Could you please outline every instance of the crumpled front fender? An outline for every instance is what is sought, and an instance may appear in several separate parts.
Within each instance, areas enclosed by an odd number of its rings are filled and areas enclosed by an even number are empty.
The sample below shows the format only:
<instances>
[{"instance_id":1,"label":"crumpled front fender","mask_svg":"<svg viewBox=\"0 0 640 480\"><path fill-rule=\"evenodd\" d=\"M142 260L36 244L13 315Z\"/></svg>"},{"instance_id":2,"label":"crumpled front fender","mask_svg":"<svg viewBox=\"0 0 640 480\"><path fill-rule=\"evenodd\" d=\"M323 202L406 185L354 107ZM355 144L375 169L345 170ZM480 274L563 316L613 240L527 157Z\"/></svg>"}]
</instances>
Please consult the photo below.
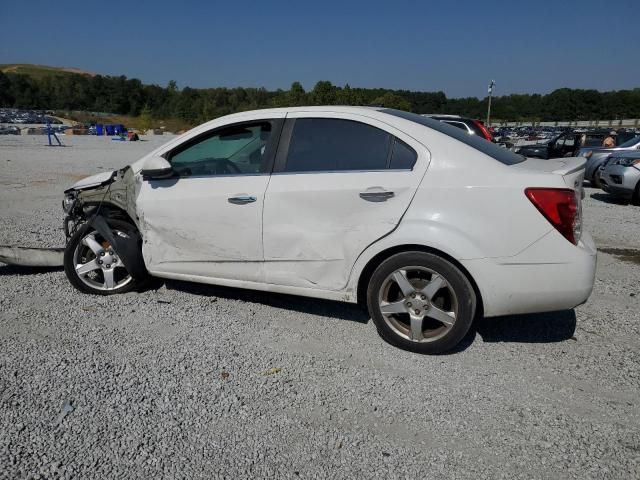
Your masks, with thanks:
<instances>
[{"instance_id":1,"label":"crumpled front fender","mask_svg":"<svg viewBox=\"0 0 640 480\"><path fill-rule=\"evenodd\" d=\"M109 218L103 216L98 214L88 220L88 224L101 234L110 244L123 263L125 267L134 279L143 279L147 274L147 270L142 256L141 249L142 238L135 228L131 228L128 232L114 232L114 228L108 224Z\"/></svg>"}]
</instances>

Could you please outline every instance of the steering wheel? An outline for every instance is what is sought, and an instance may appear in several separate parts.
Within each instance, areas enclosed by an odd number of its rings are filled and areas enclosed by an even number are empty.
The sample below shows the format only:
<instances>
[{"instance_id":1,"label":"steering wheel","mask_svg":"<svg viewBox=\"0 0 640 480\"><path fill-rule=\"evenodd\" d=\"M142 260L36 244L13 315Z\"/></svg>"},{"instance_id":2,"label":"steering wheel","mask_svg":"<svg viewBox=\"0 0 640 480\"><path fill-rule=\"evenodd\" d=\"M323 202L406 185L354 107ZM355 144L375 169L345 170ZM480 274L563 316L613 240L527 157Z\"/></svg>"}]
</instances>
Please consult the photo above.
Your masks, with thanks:
<instances>
[{"instance_id":1,"label":"steering wheel","mask_svg":"<svg viewBox=\"0 0 640 480\"><path fill-rule=\"evenodd\" d=\"M227 159L218 159L216 165L216 173L235 173L239 174L242 173L236 164ZM225 170L222 172L217 172L221 169Z\"/></svg>"}]
</instances>

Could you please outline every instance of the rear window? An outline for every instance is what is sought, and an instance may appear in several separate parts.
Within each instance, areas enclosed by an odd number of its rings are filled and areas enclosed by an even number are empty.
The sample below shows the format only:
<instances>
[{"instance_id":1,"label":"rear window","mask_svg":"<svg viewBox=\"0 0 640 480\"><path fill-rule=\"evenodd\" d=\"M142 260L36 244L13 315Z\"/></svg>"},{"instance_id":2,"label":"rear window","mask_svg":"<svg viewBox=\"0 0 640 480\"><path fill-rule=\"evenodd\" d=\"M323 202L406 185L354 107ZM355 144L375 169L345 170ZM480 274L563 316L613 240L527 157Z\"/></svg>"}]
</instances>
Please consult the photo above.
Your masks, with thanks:
<instances>
[{"instance_id":1,"label":"rear window","mask_svg":"<svg viewBox=\"0 0 640 480\"><path fill-rule=\"evenodd\" d=\"M592 147L601 146L603 141L605 137L602 135L590 135L586 134L583 146L590 147Z\"/></svg>"},{"instance_id":2,"label":"rear window","mask_svg":"<svg viewBox=\"0 0 640 480\"><path fill-rule=\"evenodd\" d=\"M506 165L511 165L523 162L526 158L502 147L498 146L477 135L469 135L460 129L434 119L416 114L394 109L382 109L379 111L417 123L437 131L455 139L477 150Z\"/></svg>"}]
</instances>

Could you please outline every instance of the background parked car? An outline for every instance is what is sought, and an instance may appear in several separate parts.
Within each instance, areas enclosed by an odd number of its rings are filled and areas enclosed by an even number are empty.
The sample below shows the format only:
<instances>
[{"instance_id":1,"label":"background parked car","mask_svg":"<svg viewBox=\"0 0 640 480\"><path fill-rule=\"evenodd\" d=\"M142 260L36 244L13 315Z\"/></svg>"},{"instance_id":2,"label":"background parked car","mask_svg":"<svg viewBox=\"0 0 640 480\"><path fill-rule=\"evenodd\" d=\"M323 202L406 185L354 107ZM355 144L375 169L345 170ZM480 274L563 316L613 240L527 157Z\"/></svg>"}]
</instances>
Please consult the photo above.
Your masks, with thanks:
<instances>
[{"instance_id":1,"label":"background parked car","mask_svg":"<svg viewBox=\"0 0 640 480\"><path fill-rule=\"evenodd\" d=\"M545 159L567 157L580 156L579 151L585 147L598 148L603 148L602 143L606 137L613 136L616 145L621 145L638 134L632 132L622 131L614 135L611 134L609 129L596 130L584 132L576 131L568 131L561 134L548 140L534 144L517 147L514 151L527 157Z\"/></svg>"},{"instance_id":2,"label":"background parked car","mask_svg":"<svg viewBox=\"0 0 640 480\"><path fill-rule=\"evenodd\" d=\"M0 126L0 135L21 135L21 129L16 126Z\"/></svg>"},{"instance_id":3,"label":"background parked car","mask_svg":"<svg viewBox=\"0 0 640 480\"><path fill-rule=\"evenodd\" d=\"M560 135L548 139L538 143L516 147L514 151L527 157L545 159L572 156L579 141L580 135L573 132L567 132Z\"/></svg>"},{"instance_id":4,"label":"background parked car","mask_svg":"<svg viewBox=\"0 0 640 480\"><path fill-rule=\"evenodd\" d=\"M614 152L634 151L640 149L640 135L634 135L632 138L616 147L611 148L599 147L584 147L580 149L577 155L587 158L585 176L585 180L589 180L592 186L601 188L600 177L599 178L600 168L605 162Z\"/></svg>"},{"instance_id":5,"label":"background parked car","mask_svg":"<svg viewBox=\"0 0 640 480\"><path fill-rule=\"evenodd\" d=\"M464 117L457 115L439 115L425 114L424 116L432 118L464 130L471 135L476 135L489 141L494 141L493 137L490 131L486 127L482 121Z\"/></svg>"},{"instance_id":6,"label":"background parked car","mask_svg":"<svg viewBox=\"0 0 640 480\"><path fill-rule=\"evenodd\" d=\"M514 151L527 157L545 159L577 156L581 147L601 147L603 141L609 134L610 130L603 130L601 131L592 131L586 132L568 131L544 141L534 144L517 147Z\"/></svg>"},{"instance_id":7,"label":"background parked car","mask_svg":"<svg viewBox=\"0 0 640 480\"><path fill-rule=\"evenodd\" d=\"M614 153L608 158L600 173L600 179L603 190L617 197L632 201L637 204L640 203L640 151L635 150Z\"/></svg>"}]
</instances>

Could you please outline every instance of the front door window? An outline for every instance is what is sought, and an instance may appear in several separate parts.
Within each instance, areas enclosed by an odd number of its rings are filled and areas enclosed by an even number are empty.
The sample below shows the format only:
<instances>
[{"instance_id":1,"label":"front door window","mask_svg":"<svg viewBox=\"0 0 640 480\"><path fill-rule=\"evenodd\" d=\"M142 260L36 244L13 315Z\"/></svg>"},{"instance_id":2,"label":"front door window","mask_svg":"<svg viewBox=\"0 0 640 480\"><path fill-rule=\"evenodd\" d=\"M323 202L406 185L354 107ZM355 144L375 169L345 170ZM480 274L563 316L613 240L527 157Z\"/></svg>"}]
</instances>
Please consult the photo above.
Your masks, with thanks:
<instances>
[{"instance_id":1,"label":"front door window","mask_svg":"<svg viewBox=\"0 0 640 480\"><path fill-rule=\"evenodd\" d=\"M270 122L260 122L262 123L234 125L217 130L182 147L172 153L169 160L175 173L181 177L224 175L258 174L263 171L262 167L266 149L272 131Z\"/></svg>"}]
</instances>

